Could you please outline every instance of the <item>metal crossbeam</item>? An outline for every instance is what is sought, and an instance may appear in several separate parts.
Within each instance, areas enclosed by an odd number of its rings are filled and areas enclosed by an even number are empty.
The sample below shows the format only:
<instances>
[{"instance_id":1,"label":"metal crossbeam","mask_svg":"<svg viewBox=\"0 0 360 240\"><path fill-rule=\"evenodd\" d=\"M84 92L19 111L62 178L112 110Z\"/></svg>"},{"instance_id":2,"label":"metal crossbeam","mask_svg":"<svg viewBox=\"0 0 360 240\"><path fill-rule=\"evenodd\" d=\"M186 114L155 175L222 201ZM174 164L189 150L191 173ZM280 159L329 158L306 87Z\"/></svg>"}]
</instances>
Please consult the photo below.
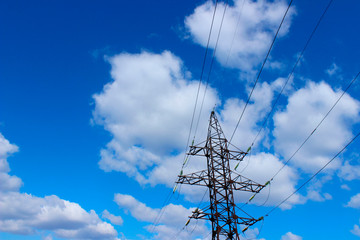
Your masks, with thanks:
<instances>
[{"instance_id":1,"label":"metal crossbeam","mask_svg":"<svg viewBox=\"0 0 360 240\"><path fill-rule=\"evenodd\" d=\"M179 175L177 183L184 184L206 186L209 190L210 205L203 209L196 209L189 218L210 220L212 225L212 240L227 239L233 239L240 240L238 232L237 225L241 225L250 226L256 223L260 219L255 219L241 209L241 213L247 216L242 216L236 213L236 205L234 202L233 190L237 190L255 193L260 191L266 186L255 182L245 177L233 172L230 168L229 160L242 161L247 153L240 151L228 150L229 143L225 137L223 132L217 119L214 110L210 117L207 139L204 146L191 146L188 155L204 156L207 160L207 169L186 175Z\"/></svg>"}]
</instances>

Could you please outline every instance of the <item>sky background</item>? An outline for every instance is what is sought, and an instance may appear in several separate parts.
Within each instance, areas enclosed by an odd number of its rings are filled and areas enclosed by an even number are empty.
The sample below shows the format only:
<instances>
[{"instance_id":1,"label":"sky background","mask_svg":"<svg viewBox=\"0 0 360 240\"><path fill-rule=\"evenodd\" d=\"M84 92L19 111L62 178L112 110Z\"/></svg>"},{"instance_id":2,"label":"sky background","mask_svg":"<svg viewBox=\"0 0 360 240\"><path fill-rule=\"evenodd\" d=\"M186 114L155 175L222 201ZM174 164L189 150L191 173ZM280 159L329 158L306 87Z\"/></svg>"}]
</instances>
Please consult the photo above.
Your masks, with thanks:
<instances>
[{"instance_id":1,"label":"sky background","mask_svg":"<svg viewBox=\"0 0 360 240\"><path fill-rule=\"evenodd\" d=\"M196 111L194 127L199 117L199 126L191 132L191 140L195 135L195 143L205 140L210 113L214 106L226 137L230 138L264 59L289 2L284 0L264 1L234 0L227 6L217 48L214 52L225 2L219 0L201 85L199 81L214 8L214 1L33 1L0 1L0 239L8 240L107 239L209 239L209 224L205 221L193 221L181 231L192 211L199 205L205 208L208 197L201 203L205 188L184 186L178 188L169 201L165 201L171 192L182 164L198 87L201 101L208 81L202 112ZM303 55L272 114L248 155L236 170L242 175L263 184L279 170L323 118L359 71L359 18L360 2L353 0L334 0ZM267 217L240 236L244 239L291 240L340 239L353 240L360 239L360 181L359 140L357 140L312 181ZM310 139L274 179L244 210L256 218L263 216L290 194L340 151L360 130L360 87L358 78ZM286 18L232 142L245 151L251 144L293 67L300 53L329 1L295 1ZM206 168L204 158L191 158L183 173L189 173ZM235 199L238 204L248 200L251 195L236 192ZM214 59L213 70L209 72L212 55ZM154 222L160 211L161 219Z\"/></svg>"}]
</instances>

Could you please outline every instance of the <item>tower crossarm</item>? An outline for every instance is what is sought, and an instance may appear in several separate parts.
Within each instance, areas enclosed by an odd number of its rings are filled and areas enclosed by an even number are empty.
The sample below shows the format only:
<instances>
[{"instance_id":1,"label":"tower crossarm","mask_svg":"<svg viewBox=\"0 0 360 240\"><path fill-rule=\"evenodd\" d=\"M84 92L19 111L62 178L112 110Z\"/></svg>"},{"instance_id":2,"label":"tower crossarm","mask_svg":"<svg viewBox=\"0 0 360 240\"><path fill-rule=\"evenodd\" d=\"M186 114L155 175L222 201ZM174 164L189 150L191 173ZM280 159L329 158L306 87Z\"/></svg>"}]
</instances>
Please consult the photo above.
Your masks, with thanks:
<instances>
[{"instance_id":1,"label":"tower crossarm","mask_svg":"<svg viewBox=\"0 0 360 240\"><path fill-rule=\"evenodd\" d=\"M236 190L251 192L255 193L259 193L266 185L263 185L251 180L232 171L232 175L233 177L231 181L232 181L233 185L233 189Z\"/></svg>"},{"instance_id":2,"label":"tower crossarm","mask_svg":"<svg viewBox=\"0 0 360 240\"><path fill-rule=\"evenodd\" d=\"M193 155L209 157L208 155L210 148L206 146L201 147L199 146L190 146L189 152L186 154L191 155ZM229 160L242 161L244 157L245 157L247 153L242 151L238 151L232 150L224 149L222 150L226 153L228 153L228 158ZM215 149L210 149L213 150L215 154L219 154L221 153L217 153ZM223 154L222 152L221 154Z\"/></svg>"},{"instance_id":3,"label":"tower crossarm","mask_svg":"<svg viewBox=\"0 0 360 240\"><path fill-rule=\"evenodd\" d=\"M204 186L208 186L209 184L208 178L208 174L207 170L204 170L200 171L186 175L179 175L177 180L176 183L182 184L197 185Z\"/></svg>"},{"instance_id":4,"label":"tower crossarm","mask_svg":"<svg viewBox=\"0 0 360 240\"><path fill-rule=\"evenodd\" d=\"M258 219L243 217L238 217L237 220L237 224L245 225L247 226L251 226L255 224L255 223L259 221Z\"/></svg>"},{"instance_id":5,"label":"tower crossarm","mask_svg":"<svg viewBox=\"0 0 360 240\"><path fill-rule=\"evenodd\" d=\"M212 214L210 211L210 206L207 207L203 209L201 209L197 208L193 211L191 216L188 217L191 219L204 219L212 221ZM236 222L238 224L244 225L248 226L251 226L258 222L258 221L262 220L262 218L256 219L252 217L246 213L247 217L241 217L235 214L234 213L232 217Z\"/></svg>"},{"instance_id":6,"label":"tower crossarm","mask_svg":"<svg viewBox=\"0 0 360 240\"><path fill-rule=\"evenodd\" d=\"M266 186L255 182L232 171L230 161L238 161L235 169L248 153L250 149L246 152L241 151L229 142L225 137L218 120L213 110L210 117L207 138L204 142L194 145L194 140L183 164L183 167L176 183L181 184L198 185L207 187L209 194L209 206L201 209L197 208L193 211L185 226L189 224L192 219L203 219L211 221L212 235L212 240L226 239L229 240L240 240L238 224L243 226L242 231L244 232L252 225L261 220L261 218L257 219L252 217L240 208L237 209L234 198L234 191L238 190L254 193L249 201ZM191 156L200 156L206 158L207 168L208 169L184 175L183 170ZM235 150L229 150L230 145L234 146Z\"/></svg>"},{"instance_id":7,"label":"tower crossarm","mask_svg":"<svg viewBox=\"0 0 360 240\"><path fill-rule=\"evenodd\" d=\"M209 211L209 207L204 208L206 209L201 209L197 208L193 211L191 216L189 216L189 218L198 219L211 219L211 213L207 212Z\"/></svg>"}]
</instances>

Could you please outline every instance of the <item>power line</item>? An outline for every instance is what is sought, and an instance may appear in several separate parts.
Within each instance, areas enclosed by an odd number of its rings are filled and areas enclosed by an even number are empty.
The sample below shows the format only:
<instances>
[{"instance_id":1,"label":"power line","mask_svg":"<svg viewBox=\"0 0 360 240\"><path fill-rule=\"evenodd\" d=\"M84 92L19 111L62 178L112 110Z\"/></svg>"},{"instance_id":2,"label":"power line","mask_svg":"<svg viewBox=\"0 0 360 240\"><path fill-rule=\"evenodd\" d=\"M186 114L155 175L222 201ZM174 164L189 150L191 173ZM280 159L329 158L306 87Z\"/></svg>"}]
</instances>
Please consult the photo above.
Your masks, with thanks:
<instances>
[{"instance_id":1,"label":"power line","mask_svg":"<svg viewBox=\"0 0 360 240\"><path fill-rule=\"evenodd\" d=\"M323 122L328 116L333 109L334 109L337 104L345 94L360 74L360 72L357 73L357 74L348 85L341 95L339 97L337 100L330 109L321 120L314 129L303 142L298 148L292 155L283 165L273 176L266 184L267 185L269 185L273 180L284 168L297 153L304 145L309 139L316 131ZM242 208L250 202L257 194L256 192L247 202L243 204L240 208Z\"/></svg>"},{"instance_id":2,"label":"power line","mask_svg":"<svg viewBox=\"0 0 360 240\"><path fill-rule=\"evenodd\" d=\"M357 135L354 137L330 160L321 168L306 181L298 188L291 194L276 206L269 211L265 216L269 216L273 211L279 207L284 203L291 197L296 193L308 183L317 175L324 169L336 158L354 141L356 140L356 138L360 136L360 130Z\"/></svg>"},{"instance_id":3,"label":"power line","mask_svg":"<svg viewBox=\"0 0 360 240\"><path fill-rule=\"evenodd\" d=\"M210 118L206 143L202 146L197 145L191 147L189 154L196 156L202 156L207 158L207 169L189 174L185 175L180 175L177 183L182 184L196 185L208 187L210 195L210 204L204 209L197 209L189 218L187 225L191 219L203 219L211 221L212 229L213 239L218 238L221 236L239 239L239 235L237 231L237 225L244 225L250 226L261 220L252 217L241 209L244 216L236 214L236 205L234 202L233 190L239 190L253 193L261 191L265 186L239 175L233 178L231 176L230 161L241 161L246 154L242 151L230 150L228 142L225 137L218 120L214 111L212 111Z\"/></svg>"},{"instance_id":4,"label":"power line","mask_svg":"<svg viewBox=\"0 0 360 240\"><path fill-rule=\"evenodd\" d=\"M201 113L202 111L205 98L209 82L216 53L220 35L221 35L221 32L224 20L225 15L228 5L228 0L227 0L225 5L219 30L215 46L213 53L209 70L208 77L206 83L204 94L202 100L200 111L198 117L197 125L196 126L194 135L193 139L195 139L195 136L197 132L198 127L200 120ZM237 30L239 26L241 17L245 2L245 0L243 0L238 19L236 27L232 40L228 53L225 65L228 63L233 44L236 36Z\"/></svg>"},{"instance_id":5,"label":"power line","mask_svg":"<svg viewBox=\"0 0 360 240\"><path fill-rule=\"evenodd\" d=\"M245 235L245 232L243 232L244 236L245 239L248 240L257 240L259 237L263 228L264 223L264 219L261 220L262 223L260 227L260 229L259 229L257 234L255 234L256 236L251 238L247 238Z\"/></svg>"},{"instance_id":6,"label":"power line","mask_svg":"<svg viewBox=\"0 0 360 240\"><path fill-rule=\"evenodd\" d=\"M200 205L202 204L205 197L208 191L208 190L207 188L203 195L200 202L197 207L196 209L200 209ZM177 238L180 234L186 227L187 225L190 221L188 219L188 221L180 230L174 237L175 237L176 240ZM196 224L195 226L191 232L190 236L193 233L197 226L198 219L196 220Z\"/></svg>"},{"instance_id":7,"label":"power line","mask_svg":"<svg viewBox=\"0 0 360 240\"><path fill-rule=\"evenodd\" d=\"M209 46L209 44L212 32L215 16L217 8L218 0L216 0L211 24L207 42L206 48L203 60L201 72L196 96L194 108L191 121L188 137L186 146L185 151L186 152L188 147L192 130L194 119L196 111L199 94L202 80L205 67ZM184 158L185 159L186 155Z\"/></svg>"},{"instance_id":8,"label":"power line","mask_svg":"<svg viewBox=\"0 0 360 240\"><path fill-rule=\"evenodd\" d=\"M197 131L200 121L200 119L207 91L208 86L210 79L211 74L214 62L217 49L221 32L223 25L224 19L228 5L228 0L227 0L225 4L219 29L216 42L212 56L210 65L209 70L208 76L206 82L205 88L202 100L197 122L195 129L193 138L193 142L194 142ZM181 172L183 171L183 168L187 166L187 162L189 161L190 157L191 156L186 156L182 167ZM187 143L189 143L189 138L188 141ZM190 134L191 131L188 133ZM190 139L190 135L189 134L189 137ZM213 17L215 16L214 14Z\"/></svg>"},{"instance_id":9,"label":"power line","mask_svg":"<svg viewBox=\"0 0 360 240\"><path fill-rule=\"evenodd\" d=\"M265 64L266 63L268 58L276 39L278 34L290 8L293 1L294 0L291 0L285 13L279 26L271 44L268 51L266 56L261 67L254 84L252 89L250 93L246 103L241 114L239 119L234 130L230 139L230 143L231 142L237 129L245 111L250 100L254 90L256 86L261 74Z\"/></svg>"},{"instance_id":10,"label":"power line","mask_svg":"<svg viewBox=\"0 0 360 240\"><path fill-rule=\"evenodd\" d=\"M188 147L192 130L194 119L195 114L198 100L201 84L205 66L206 61L209 47L209 44L212 32L213 26L214 21L217 8L218 0L216 0L213 14L210 28L208 37L207 44L203 60L200 77L196 96L194 108L191 121L189 132L186 145L185 152L186 152ZM160 220L164 212L166 207L165 207L170 201L174 193L174 190L170 190L168 197L165 200L160 211L154 221L153 226L151 233L154 231L155 227ZM176 188L177 184L175 184L174 189ZM184 159L185 160L186 159L186 155L185 154ZM184 165L184 163L182 167L183 169Z\"/></svg>"},{"instance_id":11,"label":"power line","mask_svg":"<svg viewBox=\"0 0 360 240\"><path fill-rule=\"evenodd\" d=\"M276 105L286 86L289 81L293 75L294 71L308 46L310 42L321 22L332 3L333 1L334 0L330 0L322 14L313 30L308 39L305 45L297 59L286 81L276 99L273 105L271 110L264 121L261 128L258 132L249 148L247 149L251 149L260 133L264 127L268 119L274 110ZM356 79L358 76L360 72L359 72L353 80L352 80L343 93L324 117L317 126L301 145L295 152L285 163L268 182L270 183L278 174L288 163L296 154L308 140L321 124L327 116L332 110L345 93L350 87ZM251 201L249 199L247 202L242 205L242 207L246 205Z\"/></svg>"},{"instance_id":12,"label":"power line","mask_svg":"<svg viewBox=\"0 0 360 240\"><path fill-rule=\"evenodd\" d=\"M238 28L239 28L241 18L245 3L246 0L243 0L242 4L240 9L238 18L235 30L230 46L227 57L225 64L225 66L226 66L229 60L231 51L232 51L232 48L234 43Z\"/></svg>"},{"instance_id":13,"label":"power line","mask_svg":"<svg viewBox=\"0 0 360 240\"><path fill-rule=\"evenodd\" d=\"M274 175L271 179L270 181L272 181L279 173L289 162L297 153L304 145L309 139L316 131L318 128L328 116L330 113L341 99L351 86L358 77L360 74L360 72L357 73L357 74L348 85L347 87L340 96L330 109L321 120L313 130L303 142L298 148L285 163Z\"/></svg>"},{"instance_id":14,"label":"power line","mask_svg":"<svg viewBox=\"0 0 360 240\"><path fill-rule=\"evenodd\" d=\"M171 199L173 194L174 193L170 191L162 205L162 206L157 216L154 220L152 228L150 232L151 233L153 233L157 224L158 224L161 218L164 213L167 206L167 205Z\"/></svg>"},{"instance_id":15,"label":"power line","mask_svg":"<svg viewBox=\"0 0 360 240\"><path fill-rule=\"evenodd\" d=\"M227 0L225 4L225 5L221 21L219 31L218 33L216 42L215 47L213 52L211 61L208 75L205 88L199 113L198 118L197 124L195 129L194 140L199 125L201 113L202 111L205 98L208 86L210 80L210 76L212 71L213 65L214 62L217 49L219 40L220 37L223 24L225 15L228 5L228 0Z\"/></svg>"},{"instance_id":16,"label":"power line","mask_svg":"<svg viewBox=\"0 0 360 240\"><path fill-rule=\"evenodd\" d=\"M254 139L251 145L250 144L251 148L254 144L256 140L265 126L265 125L269 118L272 114L277 104L279 99L288 83L292 77L296 68L298 65L304 53L313 37L320 24L328 10L333 1L334 0L330 0L327 6L322 14L313 30L308 39L304 47L298 57L292 69L292 70L288 76L288 77L282 88L275 101L270 111L262 124L261 128L260 129Z\"/></svg>"}]
</instances>

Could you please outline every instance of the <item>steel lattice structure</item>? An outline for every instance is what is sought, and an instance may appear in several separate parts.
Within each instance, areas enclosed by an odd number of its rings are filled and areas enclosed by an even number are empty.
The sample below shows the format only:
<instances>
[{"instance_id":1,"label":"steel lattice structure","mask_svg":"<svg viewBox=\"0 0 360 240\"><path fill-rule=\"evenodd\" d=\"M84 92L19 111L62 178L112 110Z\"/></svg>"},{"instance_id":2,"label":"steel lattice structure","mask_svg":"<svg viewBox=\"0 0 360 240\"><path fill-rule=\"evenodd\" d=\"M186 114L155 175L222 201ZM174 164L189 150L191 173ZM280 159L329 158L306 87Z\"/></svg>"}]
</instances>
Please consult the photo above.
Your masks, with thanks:
<instances>
[{"instance_id":1,"label":"steel lattice structure","mask_svg":"<svg viewBox=\"0 0 360 240\"><path fill-rule=\"evenodd\" d=\"M230 160L242 161L247 153L240 151L229 150L229 143L225 137L214 111L211 112L207 138L204 147L191 145L188 155L206 156L207 160L207 170L201 171L186 175L180 175L177 183L195 185L205 186L209 188L210 205L203 209L196 209L190 218L199 219L206 219L211 221L212 229L212 240L227 239L234 239L239 240L238 225L251 226L260 220L252 217L241 209L237 207L234 201L234 196L233 191L237 190L257 193L266 186L255 182L238 174L233 172L230 168ZM237 215L240 209L243 216Z\"/></svg>"}]
</instances>

